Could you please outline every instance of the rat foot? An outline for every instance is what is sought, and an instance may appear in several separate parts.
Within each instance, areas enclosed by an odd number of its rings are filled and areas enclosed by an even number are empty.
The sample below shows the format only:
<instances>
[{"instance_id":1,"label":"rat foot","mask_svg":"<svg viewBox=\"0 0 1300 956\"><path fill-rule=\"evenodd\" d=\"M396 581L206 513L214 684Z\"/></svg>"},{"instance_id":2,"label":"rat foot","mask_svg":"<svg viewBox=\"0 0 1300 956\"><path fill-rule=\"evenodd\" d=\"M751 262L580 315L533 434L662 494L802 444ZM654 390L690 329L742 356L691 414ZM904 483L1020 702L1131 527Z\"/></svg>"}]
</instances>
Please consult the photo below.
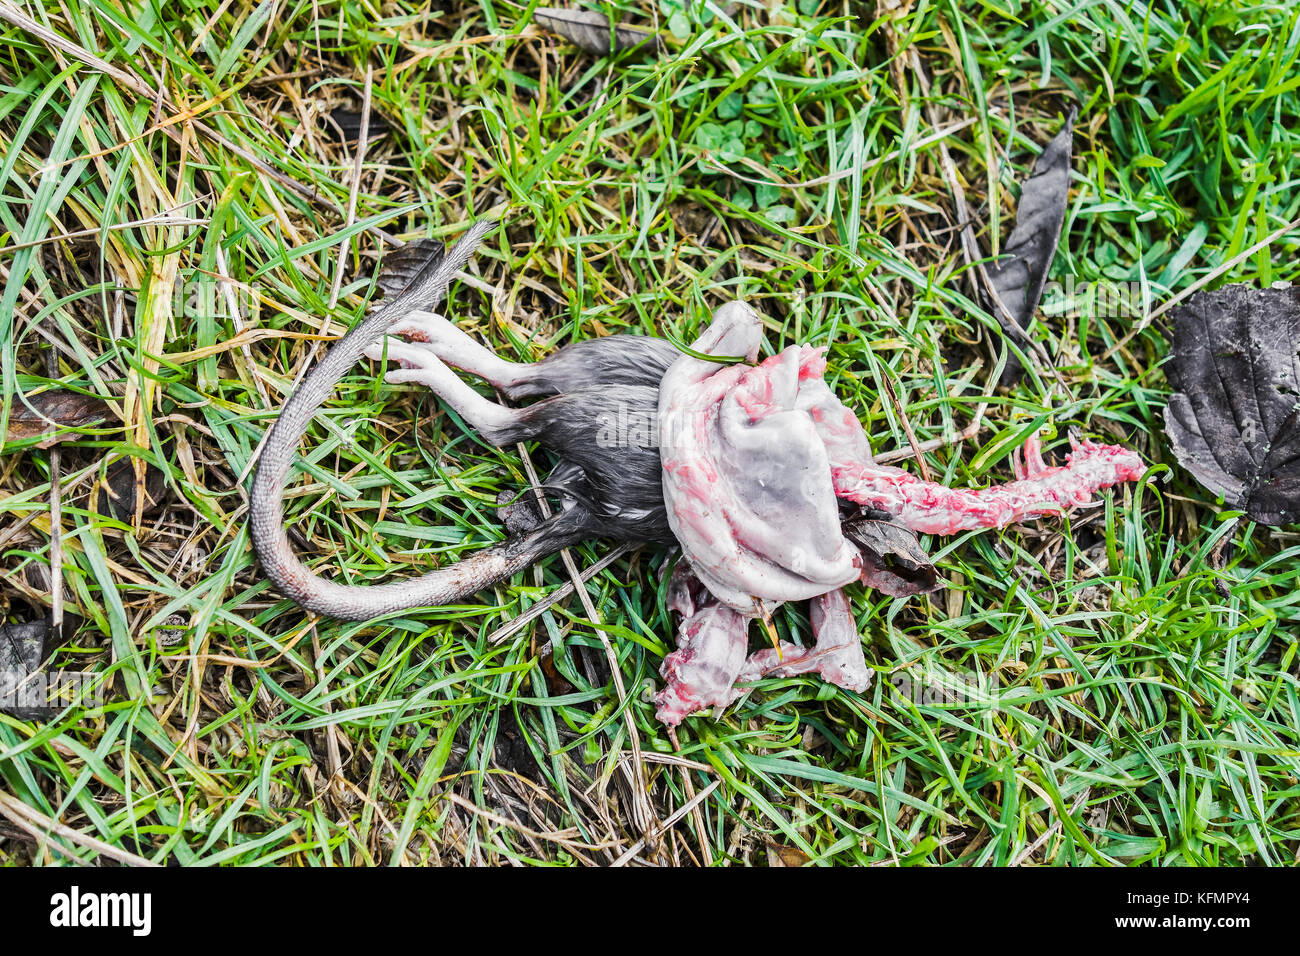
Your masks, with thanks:
<instances>
[{"instance_id":1,"label":"rat foot","mask_svg":"<svg viewBox=\"0 0 1300 956\"><path fill-rule=\"evenodd\" d=\"M519 423L519 412L495 403L479 394L467 384L426 345L406 342L389 335L386 339L367 347L364 354L375 360L387 359L398 363L402 368L385 373L385 381L391 384L416 383L430 388L486 438L497 446L509 440Z\"/></svg>"},{"instance_id":2,"label":"rat foot","mask_svg":"<svg viewBox=\"0 0 1300 956\"><path fill-rule=\"evenodd\" d=\"M679 561L668 584L668 606L684 615L678 633L678 649L666 657L660 671L667 684L655 697L658 720L675 727L688 715L712 706L716 713L735 701L746 689L735 686L768 677L785 677L813 673L832 684L861 693L869 688L873 674L867 666L852 610L842 590L835 590L813 598L810 618L816 644L806 649L782 640L779 649L764 649L745 658L749 617L719 603L703 586L685 561Z\"/></svg>"},{"instance_id":3,"label":"rat foot","mask_svg":"<svg viewBox=\"0 0 1300 956\"><path fill-rule=\"evenodd\" d=\"M682 621L678 631L678 649L665 657L660 673L668 685L654 697L657 718L670 727L678 725L686 716L707 707L724 708L736 698L735 681L745 663L748 619L725 605L714 604L696 612Z\"/></svg>"},{"instance_id":4,"label":"rat foot","mask_svg":"<svg viewBox=\"0 0 1300 956\"><path fill-rule=\"evenodd\" d=\"M444 363L485 380L508 394L530 375L531 366L525 363L513 363L499 357L444 317L432 312L414 311L405 316L391 327L386 334L404 339L411 345L425 347Z\"/></svg>"},{"instance_id":5,"label":"rat foot","mask_svg":"<svg viewBox=\"0 0 1300 956\"><path fill-rule=\"evenodd\" d=\"M429 350L446 364L486 380L513 402L570 393L585 388L621 385L657 387L666 369L680 355L676 348L664 340L646 336L619 334L584 340L566 346L536 362L514 362L503 359L479 343L449 320L435 313L415 311L396 321L387 333Z\"/></svg>"}]
</instances>

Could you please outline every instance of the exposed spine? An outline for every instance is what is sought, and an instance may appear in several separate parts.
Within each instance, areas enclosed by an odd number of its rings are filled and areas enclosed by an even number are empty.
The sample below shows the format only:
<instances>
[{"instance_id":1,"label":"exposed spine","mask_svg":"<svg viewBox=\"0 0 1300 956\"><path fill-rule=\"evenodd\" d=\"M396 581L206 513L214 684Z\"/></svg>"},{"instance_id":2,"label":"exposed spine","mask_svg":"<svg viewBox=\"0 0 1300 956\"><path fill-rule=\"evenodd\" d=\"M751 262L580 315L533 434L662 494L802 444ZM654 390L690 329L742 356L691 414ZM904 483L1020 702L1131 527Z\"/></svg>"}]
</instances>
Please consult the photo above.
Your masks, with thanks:
<instances>
[{"instance_id":1,"label":"exposed spine","mask_svg":"<svg viewBox=\"0 0 1300 956\"><path fill-rule=\"evenodd\" d=\"M1136 453L1121 447L1084 441L1073 444L1065 466L1043 466L1036 439L1031 439L1025 446L1026 466L1018 467L1019 480L982 489L951 488L923 480L901 469L864 462L836 462L831 472L836 495L865 506L885 511L915 532L944 535L985 528L999 528L1028 517L1065 511L1089 501L1096 491L1141 477L1146 468Z\"/></svg>"}]
</instances>

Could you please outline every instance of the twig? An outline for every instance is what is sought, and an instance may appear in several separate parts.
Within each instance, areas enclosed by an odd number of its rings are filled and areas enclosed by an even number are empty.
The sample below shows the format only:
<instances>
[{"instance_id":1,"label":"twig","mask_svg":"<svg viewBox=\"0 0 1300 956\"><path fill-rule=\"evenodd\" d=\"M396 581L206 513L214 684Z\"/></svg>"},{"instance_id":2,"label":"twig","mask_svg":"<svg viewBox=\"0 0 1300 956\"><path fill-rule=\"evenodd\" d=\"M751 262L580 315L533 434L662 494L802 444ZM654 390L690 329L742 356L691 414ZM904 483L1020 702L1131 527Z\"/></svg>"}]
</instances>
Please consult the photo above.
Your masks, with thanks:
<instances>
[{"instance_id":1,"label":"twig","mask_svg":"<svg viewBox=\"0 0 1300 956\"><path fill-rule=\"evenodd\" d=\"M575 591L575 582L571 580L551 591L544 597L521 614L489 635L488 643L492 645L502 643L552 606ZM584 569L579 577L580 581L584 583L622 557L635 550L629 545L620 545L597 562Z\"/></svg>"},{"instance_id":2,"label":"twig","mask_svg":"<svg viewBox=\"0 0 1300 956\"><path fill-rule=\"evenodd\" d=\"M687 814L694 811L702 801L710 795L721 784L722 780L715 780L667 818L662 825L661 832L665 832L671 828ZM623 866L645 847L645 839L638 841L610 865L616 867Z\"/></svg>"},{"instance_id":3,"label":"twig","mask_svg":"<svg viewBox=\"0 0 1300 956\"><path fill-rule=\"evenodd\" d=\"M1121 349L1156 319L1190 296L1229 271L1248 258L1288 233L1300 227L1300 217L1281 227L1263 239L1221 264L1153 310L1144 318L1138 322L1114 345L1103 354L1102 361L1108 361L1114 353Z\"/></svg>"},{"instance_id":4,"label":"twig","mask_svg":"<svg viewBox=\"0 0 1300 956\"><path fill-rule=\"evenodd\" d=\"M914 430L908 418L906 410L901 403L891 381L887 375L882 375L880 378L890 401L896 409L910 446L913 455L916 459L922 480L932 482L932 476Z\"/></svg>"},{"instance_id":5,"label":"twig","mask_svg":"<svg viewBox=\"0 0 1300 956\"><path fill-rule=\"evenodd\" d=\"M922 454L973 438L979 431L988 403L986 402L978 406L973 420L961 431L954 435L930 439L913 445L907 449L899 449L874 455L872 459L876 464L885 464L914 457L919 460Z\"/></svg>"},{"instance_id":6,"label":"twig","mask_svg":"<svg viewBox=\"0 0 1300 956\"><path fill-rule=\"evenodd\" d=\"M1019 853L1008 865L1013 868L1021 865L1038 849L1063 827L1063 820L1059 818L1031 844ZM1085 803L1091 792L1091 788L1086 788L1076 800L1070 809L1070 814L1074 813Z\"/></svg>"},{"instance_id":7,"label":"twig","mask_svg":"<svg viewBox=\"0 0 1300 956\"><path fill-rule=\"evenodd\" d=\"M125 88L154 103L161 103L178 112L180 108L164 91L154 89L132 73L112 64L72 41L39 24L6 0L0 0L0 19L22 29L50 47L61 51L106 75ZM340 212L337 206L313 189L302 184L281 172L201 121L191 120L192 127L207 138L238 156L260 171L300 195ZM182 134L170 125L161 128L166 135L179 142Z\"/></svg>"},{"instance_id":8,"label":"twig","mask_svg":"<svg viewBox=\"0 0 1300 956\"><path fill-rule=\"evenodd\" d=\"M115 231L153 225L172 226L196 226L208 224L209 220L194 218L173 216L172 213L210 197L201 196L185 201L151 216L122 223L114 223L103 226L50 235L38 240L7 245L0 249L0 255L8 254L16 251L73 239L97 236L104 230Z\"/></svg>"},{"instance_id":9,"label":"twig","mask_svg":"<svg viewBox=\"0 0 1300 956\"><path fill-rule=\"evenodd\" d=\"M48 836L55 834L97 854L108 857L125 865L141 867L159 867L157 863L113 846L48 817L4 791L0 791L0 813L21 829L35 837L45 845L78 862L84 862L56 842L48 842Z\"/></svg>"},{"instance_id":10,"label":"twig","mask_svg":"<svg viewBox=\"0 0 1300 956\"><path fill-rule=\"evenodd\" d=\"M58 640L62 641L63 605L63 570L61 508L62 497L61 476L61 456L60 445L56 442L49 448L50 489L49 497L50 521L50 563L51 628ZM51 348L46 353L47 377L53 380L58 378L58 360L55 349Z\"/></svg>"},{"instance_id":11,"label":"twig","mask_svg":"<svg viewBox=\"0 0 1300 956\"><path fill-rule=\"evenodd\" d=\"M974 231L968 203L951 155L944 139L938 140L941 172L952 194L957 221L961 224L960 235L962 254L968 265L975 269L981 286L1002 317L1001 325L1009 332L1021 340L1023 345L1038 356L1044 367L1049 370L1066 395L1070 392L1055 363L1040 345L1029 337L1028 331L1020 327L999 295L988 274ZM911 49L909 60L925 98L930 99L930 83L916 51ZM937 128L940 124L933 103L927 102L926 111L931 125Z\"/></svg>"}]
</instances>

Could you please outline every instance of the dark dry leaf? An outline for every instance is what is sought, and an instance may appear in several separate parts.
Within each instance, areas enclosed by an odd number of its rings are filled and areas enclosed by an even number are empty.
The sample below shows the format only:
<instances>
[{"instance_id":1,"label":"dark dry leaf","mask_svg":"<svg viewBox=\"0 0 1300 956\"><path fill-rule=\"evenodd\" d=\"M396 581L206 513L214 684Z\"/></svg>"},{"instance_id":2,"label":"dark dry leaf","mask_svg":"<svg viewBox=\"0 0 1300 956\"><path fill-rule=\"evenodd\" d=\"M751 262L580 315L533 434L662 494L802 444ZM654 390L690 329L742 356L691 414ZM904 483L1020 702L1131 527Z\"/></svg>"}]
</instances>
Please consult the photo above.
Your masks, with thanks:
<instances>
[{"instance_id":1,"label":"dark dry leaf","mask_svg":"<svg viewBox=\"0 0 1300 956\"><path fill-rule=\"evenodd\" d=\"M938 585L936 572L928 556L918 543L916 533L896 522L868 513L842 522L842 529L845 535L858 549L862 557L863 571L862 579L865 584L890 596L904 597L935 590Z\"/></svg>"},{"instance_id":2,"label":"dark dry leaf","mask_svg":"<svg viewBox=\"0 0 1300 956\"><path fill-rule=\"evenodd\" d=\"M102 422L108 417L108 407L102 400L66 389L53 389L13 401L4 442L6 450L12 450L11 446L46 448L51 445L78 437L79 433L76 429L88 427ZM56 426L65 430L55 433Z\"/></svg>"},{"instance_id":3,"label":"dark dry leaf","mask_svg":"<svg viewBox=\"0 0 1300 956\"><path fill-rule=\"evenodd\" d=\"M409 242L402 246L385 253L381 270L375 282L376 290L376 300L390 300L398 297L420 277L436 267L445 254L445 247L441 242L430 238L423 238ZM417 308L419 303L412 303L412 308Z\"/></svg>"},{"instance_id":4,"label":"dark dry leaf","mask_svg":"<svg viewBox=\"0 0 1300 956\"><path fill-rule=\"evenodd\" d=\"M1062 129L1045 147L1035 163L1031 176L1023 183L1017 209L1015 225L998 262L986 268L992 286L1009 315L992 303L992 310L1008 333L1017 339L1026 340L1026 331L1043 294L1062 229L1067 206L1072 149L1072 132L1076 111L1072 109ZM1003 384L1010 384L1023 372L1013 357L1004 371Z\"/></svg>"},{"instance_id":5,"label":"dark dry leaf","mask_svg":"<svg viewBox=\"0 0 1300 956\"><path fill-rule=\"evenodd\" d=\"M540 26L569 40L585 51L598 55L611 52L611 27L608 19L604 14L593 11L550 8L539 8L534 13L533 19ZM613 27L613 49L617 52L629 50L649 41L657 51L659 44L658 36L651 31L619 23Z\"/></svg>"},{"instance_id":6,"label":"dark dry leaf","mask_svg":"<svg viewBox=\"0 0 1300 956\"><path fill-rule=\"evenodd\" d=\"M164 473L154 465L146 463L142 482L138 479L135 470L135 458L124 458L109 467L104 481L98 484L97 495L93 495L95 511L99 514L127 523L133 520L138 505L142 516L148 516L158 513L166 503L168 491Z\"/></svg>"},{"instance_id":7,"label":"dark dry leaf","mask_svg":"<svg viewBox=\"0 0 1300 956\"><path fill-rule=\"evenodd\" d=\"M1176 390L1165 409L1166 428L1178 461L1204 486L1260 523L1277 526L1300 521L1300 291L1298 287L1258 289L1245 285L1230 285L1217 290L1196 293L1174 312L1174 344L1166 373Z\"/></svg>"},{"instance_id":8,"label":"dark dry leaf","mask_svg":"<svg viewBox=\"0 0 1300 956\"><path fill-rule=\"evenodd\" d=\"M24 681L41 669L46 639L50 629L49 622L39 620L24 623L0 625L0 710L25 721L49 716L58 710L49 706L33 705L24 700Z\"/></svg>"},{"instance_id":9,"label":"dark dry leaf","mask_svg":"<svg viewBox=\"0 0 1300 956\"><path fill-rule=\"evenodd\" d=\"M325 128L330 137L336 141L346 144L356 143L360 139L363 114L361 112L340 108L336 108L330 112ZM372 110L369 119L367 141L371 141L384 135L391 127L385 118Z\"/></svg>"},{"instance_id":10,"label":"dark dry leaf","mask_svg":"<svg viewBox=\"0 0 1300 956\"><path fill-rule=\"evenodd\" d=\"M574 692L575 688L559 671L554 660L553 651L548 644L540 648L535 648L535 655L539 662L550 696L557 697Z\"/></svg>"}]
</instances>

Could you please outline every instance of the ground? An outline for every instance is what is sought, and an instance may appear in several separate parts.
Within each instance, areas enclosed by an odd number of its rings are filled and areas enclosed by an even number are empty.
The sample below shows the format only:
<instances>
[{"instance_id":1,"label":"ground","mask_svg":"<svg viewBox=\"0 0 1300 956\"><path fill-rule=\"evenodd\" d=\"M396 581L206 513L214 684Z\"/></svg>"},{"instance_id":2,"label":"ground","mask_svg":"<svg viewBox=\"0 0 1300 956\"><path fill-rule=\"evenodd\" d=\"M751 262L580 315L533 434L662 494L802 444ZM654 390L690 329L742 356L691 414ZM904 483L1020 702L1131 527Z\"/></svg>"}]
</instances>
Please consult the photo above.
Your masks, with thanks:
<instances>
[{"instance_id":1,"label":"ground","mask_svg":"<svg viewBox=\"0 0 1300 956\"><path fill-rule=\"evenodd\" d=\"M536 25L531 1L60 3L0 5L0 246L4 419L52 383L109 402L109 418L52 451L11 445L0 459L0 589L9 623L49 617L51 543L61 552L66 626L49 666L112 675L102 703L39 722L0 714L0 861L249 864L566 864L1205 865L1294 863L1300 850L1297 534L1240 521L1175 465L1162 426L1171 297L1194 286L1297 280L1300 202L1300 14L1291 4L933 3L904 0L629 0L593 6L665 34L662 48L595 55ZM1153 471L1071 518L928 541L946 590L907 600L850 591L874 681L861 695L802 678L765 681L725 714L689 718L671 740L649 703L673 635L657 549L621 553L588 582L589 607L570 594L500 643L493 635L570 578L559 557L466 603L359 625L311 619L269 590L247 541L246 488L260 439L297 377L365 308L381 254L398 240L453 236L488 214L506 222L451 293L447 314L509 358L535 359L570 341L632 329L688 342L714 306L741 295L767 315L768 352L797 341L829 346L829 381L861 418L879 455L925 446L924 467L949 484L1008 480L1011 450L1037 426L1054 425L1050 459L1071 430L1138 449ZM368 360L343 383L314 426L288 507L297 544L319 571L359 584L442 564L503 536L495 500L529 483L521 450L487 447L417 387L388 387ZM1078 111L1069 213L1021 383L998 387L1006 344L974 295L962 230L989 256L1007 240L1021 181L1073 105ZM160 500L114 517L86 497L125 458ZM785 606L774 621L780 637L807 636L806 607ZM614 546L596 541L571 553L576 571L596 565ZM53 467L63 493L58 535L49 508ZM379 135L357 156L356 113Z\"/></svg>"}]
</instances>

